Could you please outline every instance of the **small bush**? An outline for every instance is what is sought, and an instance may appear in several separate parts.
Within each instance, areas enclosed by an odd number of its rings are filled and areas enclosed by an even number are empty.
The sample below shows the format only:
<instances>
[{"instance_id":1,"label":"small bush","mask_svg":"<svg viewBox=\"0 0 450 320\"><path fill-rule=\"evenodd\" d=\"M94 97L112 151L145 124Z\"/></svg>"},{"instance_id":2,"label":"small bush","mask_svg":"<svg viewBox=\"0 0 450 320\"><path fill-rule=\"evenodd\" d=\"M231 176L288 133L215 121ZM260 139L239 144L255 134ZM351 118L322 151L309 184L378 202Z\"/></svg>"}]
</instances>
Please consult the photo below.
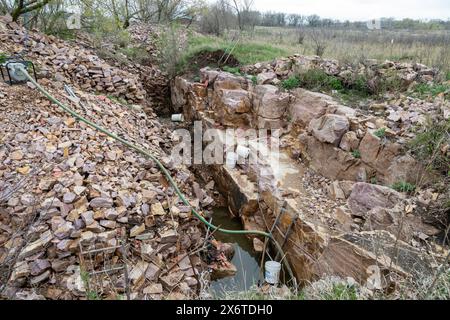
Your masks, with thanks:
<instances>
[{"instance_id":1,"label":"small bush","mask_svg":"<svg viewBox=\"0 0 450 320\"><path fill-rule=\"evenodd\" d=\"M300 86L300 80L298 77L294 76L291 77L283 81L282 82L281 84L283 88L287 90L291 90Z\"/></svg>"},{"instance_id":2,"label":"small bush","mask_svg":"<svg viewBox=\"0 0 450 320\"><path fill-rule=\"evenodd\" d=\"M376 131L374 133L375 136L381 139L382 138L384 138L386 134L386 128L381 128Z\"/></svg>"},{"instance_id":3,"label":"small bush","mask_svg":"<svg viewBox=\"0 0 450 320\"><path fill-rule=\"evenodd\" d=\"M181 44L181 40L178 34L179 32L180 26L176 24L171 24L168 28L168 30L162 34L158 41L158 48L160 52L159 57L158 57L162 70L166 72L169 78L172 79L186 67L187 61L187 56L185 56L184 49Z\"/></svg>"},{"instance_id":4,"label":"small bush","mask_svg":"<svg viewBox=\"0 0 450 320\"><path fill-rule=\"evenodd\" d=\"M301 86L311 90L341 90L345 88L341 80L336 77L326 74L323 70L317 69L311 69L306 72L296 77L299 83L296 87Z\"/></svg>"},{"instance_id":5,"label":"small bush","mask_svg":"<svg viewBox=\"0 0 450 320\"><path fill-rule=\"evenodd\" d=\"M426 124L416 135L416 136L408 145L414 156L420 160L430 169L435 170L445 176L450 177L450 149L445 146L450 146L450 120L443 120L439 122L433 122L430 118Z\"/></svg>"},{"instance_id":6,"label":"small bush","mask_svg":"<svg viewBox=\"0 0 450 320\"><path fill-rule=\"evenodd\" d=\"M407 182L401 181L403 182L397 182L392 185L391 188L399 192L403 192L410 193L414 192L416 188L416 186Z\"/></svg>"},{"instance_id":7,"label":"small bush","mask_svg":"<svg viewBox=\"0 0 450 320\"><path fill-rule=\"evenodd\" d=\"M340 79L339 79L335 77L329 77L328 81L328 85L329 85L331 89L336 90L342 90L344 87Z\"/></svg>"},{"instance_id":8,"label":"small bush","mask_svg":"<svg viewBox=\"0 0 450 320\"><path fill-rule=\"evenodd\" d=\"M6 62L6 58L7 58L6 54L2 53L0 53L0 64Z\"/></svg>"},{"instance_id":9,"label":"small bush","mask_svg":"<svg viewBox=\"0 0 450 320\"><path fill-rule=\"evenodd\" d=\"M358 159L361 158L361 155L359 150L354 150L353 152L352 150L352 155L353 157Z\"/></svg>"},{"instance_id":10,"label":"small bush","mask_svg":"<svg viewBox=\"0 0 450 320\"><path fill-rule=\"evenodd\" d=\"M353 84L350 87L355 90L366 95L370 94L370 90L368 85L368 81L365 75L358 75L355 80Z\"/></svg>"},{"instance_id":11,"label":"small bush","mask_svg":"<svg viewBox=\"0 0 450 320\"><path fill-rule=\"evenodd\" d=\"M328 82L329 84L328 76L323 70L315 69L310 69L305 73L300 75L300 82L302 86L308 89L320 90L327 86Z\"/></svg>"},{"instance_id":12,"label":"small bush","mask_svg":"<svg viewBox=\"0 0 450 320\"><path fill-rule=\"evenodd\" d=\"M142 47L127 47L125 48L121 48L119 51L132 61L139 64L145 64L145 62L149 59L149 55L146 49Z\"/></svg>"},{"instance_id":13,"label":"small bush","mask_svg":"<svg viewBox=\"0 0 450 320\"><path fill-rule=\"evenodd\" d=\"M376 83L375 87L371 89L372 93L377 94L382 94L386 92L393 92L402 91L407 88L405 88L402 80L397 74L393 74L393 75L380 78Z\"/></svg>"}]
</instances>

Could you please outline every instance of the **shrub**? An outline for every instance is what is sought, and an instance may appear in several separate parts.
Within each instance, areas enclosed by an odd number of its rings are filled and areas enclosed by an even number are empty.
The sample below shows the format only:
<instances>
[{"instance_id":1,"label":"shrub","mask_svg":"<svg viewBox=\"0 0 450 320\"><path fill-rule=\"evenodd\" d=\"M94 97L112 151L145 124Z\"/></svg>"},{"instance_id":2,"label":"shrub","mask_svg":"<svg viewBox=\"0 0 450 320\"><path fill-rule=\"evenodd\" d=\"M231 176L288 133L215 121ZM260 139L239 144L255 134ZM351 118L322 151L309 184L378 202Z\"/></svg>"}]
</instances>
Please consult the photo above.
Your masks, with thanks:
<instances>
[{"instance_id":1,"label":"shrub","mask_svg":"<svg viewBox=\"0 0 450 320\"><path fill-rule=\"evenodd\" d=\"M342 90L344 87L340 79L339 79L335 77L329 77L328 80L328 85L329 85L331 89L336 90Z\"/></svg>"},{"instance_id":2,"label":"shrub","mask_svg":"<svg viewBox=\"0 0 450 320\"><path fill-rule=\"evenodd\" d=\"M378 80L375 86L372 90L374 94L382 94L386 92L391 92L402 91L404 88L405 90L402 79L396 74L394 74L390 76L384 76Z\"/></svg>"},{"instance_id":3,"label":"shrub","mask_svg":"<svg viewBox=\"0 0 450 320\"><path fill-rule=\"evenodd\" d=\"M323 70L315 69L311 69L306 72L305 73L300 75L300 81L302 86L309 89L315 89L317 90L322 88L328 84L328 76Z\"/></svg>"},{"instance_id":4,"label":"shrub","mask_svg":"<svg viewBox=\"0 0 450 320\"><path fill-rule=\"evenodd\" d=\"M302 74L297 77L299 81L299 85L308 89L315 90L341 90L345 88L342 82L339 78L326 74L323 70L317 69L311 69L306 72Z\"/></svg>"},{"instance_id":5,"label":"shrub","mask_svg":"<svg viewBox=\"0 0 450 320\"><path fill-rule=\"evenodd\" d=\"M384 138L386 134L386 128L382 128L378 129L378 130L374 132L374 135L381 139L382 138Z\"/></svg>"},{"instance_id":6,"label":"shrub","mask_svg":"<svg viewBox=\"0 0 450 320\"><path fill-rule=\"evenodd\" d=\"M298 77L294 76L291 77L283 81L282 82L281 84L283 88L287 90L291 90L300 86L300 80Z\"/></svg>"},{"instance_id":7,"label":"shrub","mask_svg":"<svg viewBox=\"0 0 450 320\"><path fill-rule=\"evenodd\" d=\"M168 75L170 79L174 78L183 68L187 62L183 55L184 48L181 44L181 40L178 34L179 32L180 26L173 24L171 24L166 32L162 33L158 41L158 48L160 52L159 56L159 60L161 67Z\"/></svg>"},{"instance_id":8,"label":"shrub","mask_svg":"<svg viewBox=\"0 0 450 320\"><path fill-rule=\"evenodd\" d=\"M426 164L426 166L441 173L445 176L450 177L450 151L448 147L450 144L450 120L442 120L439 122L432 122L429 118L427 123L416 136L413 140L409 142L408 146L414 156Z\"/></svg>"},{"instance_id":9,"label":"shrub","mask_svg":"<svg viewBox=\"0 0 450 320\"><path fill-rule=\"evenodd\" d=\"M0 64L5 62L7 57L6 54L2 53L0 53Z\"/></svg>"},{"instance_id":10,"label":"shrub","mask_svg":"<svg viewBox=\"0 0 450 320\"><path fill-rule=\"evenodd\" d=\"M119 51L132 61L139 64L145 64L145 63L150 57L147 51L144 47L128 47L124 48L121 48Z\"/></svg>"},{"instance_id":11,"label":"shrub","mask_svg":"<svg viewBox=\"0 0 450 320\"><path fill-rule=\"evenodd\" d=\"M407 182L401 181L402 182L397 182L392 185L391 188L399 192L403 192L410 193L414 192L416 188L416 186Z\"/></svg>"},{"instance_id":12,"label":"shrub","mask_svg":"<svg viewBox=\"0 0 450 320\"><path fill-rule=\"evenodd\" d=\"M355 150L353 151L352 152L352 156L355 158L361 158L361 155L359 150Z\"/></svg>"},{"instance_id":13,"label":"shrub","mask_svg":"<svg viewBox=\"0 0 450 320\"><path fill-rule=\"evenodd\" d=\"M350 87L355 90L359 92L363 93L367 95L371 92L370 91L368 84L368 81L365 75L358 75L355 80L353 84Z\"/></svg>"}]
</instances>

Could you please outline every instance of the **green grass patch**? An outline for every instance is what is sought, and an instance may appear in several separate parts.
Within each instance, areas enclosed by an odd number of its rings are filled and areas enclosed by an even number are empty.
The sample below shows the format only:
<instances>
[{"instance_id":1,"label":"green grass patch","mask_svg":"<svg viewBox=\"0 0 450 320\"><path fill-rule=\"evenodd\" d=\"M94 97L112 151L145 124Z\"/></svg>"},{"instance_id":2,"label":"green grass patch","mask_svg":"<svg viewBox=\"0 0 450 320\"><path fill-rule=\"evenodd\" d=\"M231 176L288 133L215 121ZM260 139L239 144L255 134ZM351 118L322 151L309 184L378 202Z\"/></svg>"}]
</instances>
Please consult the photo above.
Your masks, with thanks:
<instances>
[{"instance_id":1,"label":"green grass patch","mask_svg":"<svg viewBox=\"0 0 450 320\"><path fill-rule=\"evenodd\" d=\"M4 53L0 53L0 64L5 63L7 58L7 55Z\"/></svg>"},{"instance_id":2,"label":"green grass patch","mask_svg":"<svg viewBox=\"0 0 450 320\"><path fill-rule=\"evenodd\" d=\"M353 150L355 151L351 151L353 152L351 153L353 157L358 159L361 158L361 154L359 150Z\"/></svg>"},{"instance_id":3,"label":"green grass patch","mask_svg":"<svg viewBox=\"0 0 450 320\"><path fill-rule=\"evenodd\" d=\"M235 50L232 51L232 54L243 64L254 64L258 62L270 61L288 54L284 49L279 48L267 44L255 43L244 43L246 44L241 43L236 46Z\"/></svg>"},{"instance_id":4,"label":"green grass patch","mask_svg":"<svg viewBox=\"0 0 450 320\"><path fill-rule=\"evenodd\" d=\"M97 292L93 290L90 289L90 276L88 272L83 270L81 270L81 274L80 275L83 282L84 286L86 290L86 298L89 300L101 300L101 298Z\"/></svg>"},{"instance_id":5,"label":"green grass patch","mask_svg":"<svg viewBox=\"0 0 450 320\"><path fill-rule=\"evenodd\" d=\"M430 84L426 83L422 83L417 85L416 85L413 90L416 95L417 96L421 98L431 97L435 97L443 93L446 98L450 95L450 85L446 84L440 84L436 83Z\"/></svg>"},{"instance_id":6,"label":"green grass patch","mask_svg":"<svg viewBox=\"0 0 450 320\"><path fill-rule=\"evenodd\" d=\"M328 292L323 293L323 299L326 300L356 300L358 299L358 295L355 287L353 286L349 286L345 284L341 283L337 283L333 284L332 289Z\"/></svg>"},{"instance_id":7,"label":"green grass patch","mask_svg":"<svg viewBox=\"0 0 450 320\"><path fill-rule=\"evenodd\" d=\"M450 71L447 71L445 75L445 79L446 81L450 81Z\"/></svg>"},{"instance_id":8,"label":"green grass patch","mask_svg":"<svg viewBox=\"0 0 450 320\"><path fill-rule=\"evenodd\" d=\"M381 128L377 130L374 133L375 136L381 139L385 137L386 135L386 128Z\"/></svg>"},{"instance_id":9,"label":"green grass patch","mask_svg":"<svg viewBox=\"0 0 450 320\"><path fill-rule=\"evenodd\" d=\"M416 190L416 186L407 182L401 181L399 182L397 182L392 185L391 188L399 192L403 192L410 193L414 192Z\"/></svg>"},{"instance_id":10,"label":"green grass patch","mask_svg":"<svg viewBox=\"0 0 450 320\"><path fill-rule=\"evenodd\" d=\"M287 79L282 81L281 84L282 87L287 90L292 90L292 89L300 87L301 83L299 77L295 76L291 76L291 77Z\"/></svg>"},{"instance_id":11,"label":"green grass patch","mask_svg":"<svg viewBox=\"0 0 450 320\"><path fill-rule=\"evenodd\" d=\"M306 72L300 75L299 74L299 78L301 86L311 90L340 90L344 89L344 86L340 79L336 77L328 75L322 70L316 69L311 69Z\"/></svg>"},{"instance_id":12,"label":"green grass patch","mask_svg":"<svg viewBox=\"0 0 450 320\"><path fill-rule=\"evenodd\" d=\"M242 72L241 74L239 67L235 67L225 66L222 68L222 70L238 76L242 76Z\"/></svg>"},{"instance_id":13,"label":"green grass patch","mask_svg":"<svg viewBox=\"0 0 450 320\"><path fill-rule=\"evenodd\" d=\"M181 73L187 69L190 62L196 55L202 52L214 52L220 50L224 51L227 55L231 53L232 56L238 60L240 64L245 65L250 64L254 64L258 62L269 61L285 56L289 54L286 50L263 43L245 41L245 43L239 42L236 46L235 42L228 41L222 38L211 36L195 35L197 36L191 36L188 40L188 45L181 58L177 66L178 73Z\"/></svg>"}]
</instances>

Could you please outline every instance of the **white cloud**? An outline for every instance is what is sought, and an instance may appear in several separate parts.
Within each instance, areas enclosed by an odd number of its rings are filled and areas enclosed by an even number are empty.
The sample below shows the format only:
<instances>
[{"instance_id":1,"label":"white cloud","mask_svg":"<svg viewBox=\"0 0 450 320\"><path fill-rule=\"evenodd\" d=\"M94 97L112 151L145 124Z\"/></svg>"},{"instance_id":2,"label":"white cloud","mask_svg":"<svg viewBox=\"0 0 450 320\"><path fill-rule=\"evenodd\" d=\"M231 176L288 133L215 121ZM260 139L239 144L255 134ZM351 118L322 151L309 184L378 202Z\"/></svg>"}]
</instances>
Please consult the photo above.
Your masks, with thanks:
<instances>
[{"instance_id":1,"label":"white cloud","mask_svg":"<svg viewBox=\"0 0 450 320\"><path fill-rule=\"evenodd\" d=\"M296 13L304 15L316 14L322 17L343 20L366 20L383 17L429 19L437 18L440 19L450 19L450 1L446 0L360 0L261 0L255 0L254 5L256 9L263 11L271 11L292 13Z\"/></svg>"}]
</instances>

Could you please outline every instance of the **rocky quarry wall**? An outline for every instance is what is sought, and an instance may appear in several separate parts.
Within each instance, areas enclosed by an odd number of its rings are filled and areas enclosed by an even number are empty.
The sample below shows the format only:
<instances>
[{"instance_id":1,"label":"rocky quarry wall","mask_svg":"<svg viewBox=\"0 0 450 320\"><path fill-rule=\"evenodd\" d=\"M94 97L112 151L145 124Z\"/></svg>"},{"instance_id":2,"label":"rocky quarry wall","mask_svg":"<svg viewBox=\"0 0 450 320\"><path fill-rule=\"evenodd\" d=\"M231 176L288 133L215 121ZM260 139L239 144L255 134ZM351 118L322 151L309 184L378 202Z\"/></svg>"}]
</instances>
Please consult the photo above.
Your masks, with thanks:
<instances>
[{"instance_id":1,"label":"rocky quarry wall","mask_svg":"<svg viewBox=\"0 0 450 320\"><path fill-rule=\"evenodd\" d=\"M423 123L428 115L433 118L448 117L448 101L427 102L408 98L395 102L371 104L366 111L345 106L326 95L301 89L285 91L277 86L283 78L295 71L318 66L338 75L344 72L334 63L325 63L317 58L296 56L265 65L261 64L242 68L248 71L259 71L256 85L249 78L207 68L200 70L201 82L195 82L179 76L172 82L172 101L174 109L184 113L187 121L200 120L205 128L249 128L281 130L282 172L271 172L270 161L253 166L244 164L232 169L225 166L214 166L213 173L216 181L228 198L230 207L235 215L240 216L246 229L270 230L275 222L274 235L287 253L287 258L298 280L305 282L327 274L353 278L363 283L371 276L371 266L379 266L383 274L389 271L402 276L414 276L430 274L440 255L426 254L422 247L423 240L440 232L436 228L423 222L419 214L435 196L428 189L415 197L409 197L386 186L400 181L415 183L418 178L433 179L433 175L423 170L422 165L406 152L405 145L411 136L407 129L416 124ZM390 63L382 67L395 68L408 79L419 81L432 79L434 74L431 69L418 65L404 66ZM382 128L383 135L376 134Z\"/></svg>"}]
</instances>

